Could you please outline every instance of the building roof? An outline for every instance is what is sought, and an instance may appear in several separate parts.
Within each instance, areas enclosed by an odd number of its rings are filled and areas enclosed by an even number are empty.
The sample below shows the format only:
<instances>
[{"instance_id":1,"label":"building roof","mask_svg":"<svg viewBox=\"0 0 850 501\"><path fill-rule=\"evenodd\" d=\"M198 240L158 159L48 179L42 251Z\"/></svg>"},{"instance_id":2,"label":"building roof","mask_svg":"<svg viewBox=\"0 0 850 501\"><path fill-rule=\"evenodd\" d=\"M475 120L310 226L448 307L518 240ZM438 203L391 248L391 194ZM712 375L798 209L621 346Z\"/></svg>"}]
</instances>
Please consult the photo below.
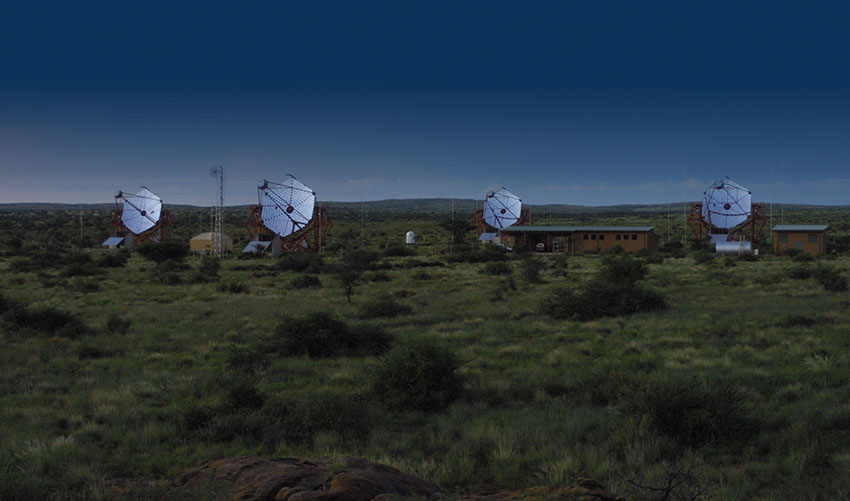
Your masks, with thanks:
<instances>
[{"instance_id":1,"label":"building roof","mask_svg":"<svg viewBox=\"0 0 850 501\"><path fill-rule=\"evenodd\" d=\"M117 237L110 237L105 240L102 245L105 246L118 246L124 241L125 237L119 237L115 236Z\"/></svg>"},{"instance_id":2,"label":"building roof","mask_svg":"<svg viewBox=\"0 0 850 501\"><path fill-rule=\"evenodd\" d=\"M214 232L204 232L206 233L201 233L191 238L191 240L212 240L213 238ZM222 238L225 239L230 239L230 237L225 234L222 234Z\"/></svg>"},{"instance_id":3,"label":"building roof","mask_svg":"<svg viewBox=\"0 0 850 501\"><path fill-rule=\"evenodd\" d=\"M794 232L792 231L807 232L827 231L828 225L775 225L772 229L772 231L776 231L778 232L785 231Z\"/></svg>"},{"instance_id":4,"label":"building roof","mask_svg":"<svg viewBox=\"0 0 850 501\"><path fill-rule=\"evenodd\" d=\"M266 251L272 243L271 241L250 241L242 251L244 253L256 253Z\"/></svg>"},{"instance_id":5,"label":"building roof","mask_svg":"<svg viewBox=\"0 0 850 501\"><path fill-rule=\"evenodd\" d=\"M651 226L554 226L513 226L499 230L508 233L522 233L526 232L533 233L533 232L544 233L548 232L553 233L591 232L648 232L655 228Z\"/></svg>"},{"instance_id":6,"label":"building roof","mask_svg":"<svg viewBox=\"0 0 850 501\"><path fill-rule=\"evenodd\" d=\"M479 241L493 241L494 237L496 237L498 233L492 232L484 232L479 236Z\"/></svg>"}]
</instances>

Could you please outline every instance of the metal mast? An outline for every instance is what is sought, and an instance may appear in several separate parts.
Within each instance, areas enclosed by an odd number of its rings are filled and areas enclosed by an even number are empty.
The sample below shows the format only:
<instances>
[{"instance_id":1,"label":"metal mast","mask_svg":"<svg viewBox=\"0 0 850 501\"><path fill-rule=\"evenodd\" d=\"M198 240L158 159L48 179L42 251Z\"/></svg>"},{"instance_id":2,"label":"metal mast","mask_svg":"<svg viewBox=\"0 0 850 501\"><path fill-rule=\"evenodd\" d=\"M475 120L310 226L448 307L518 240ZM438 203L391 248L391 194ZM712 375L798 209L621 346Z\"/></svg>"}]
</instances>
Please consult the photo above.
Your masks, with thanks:
<instances>
[{"instance_id":1,"label":"metal mast","mask_svg":"<svg viewBox=\"0 0 850 501\"><path fill-rule=\"evenodd\" d=\"M218 183L217 198L217 202L214 208L214 229L212 237L213 249L212 254L220 259L223 253L222 246L223 224L224 187L224 170L223 166L217 166L210 169L210 175L217 178Z\"/></svg>"}]
</instances>

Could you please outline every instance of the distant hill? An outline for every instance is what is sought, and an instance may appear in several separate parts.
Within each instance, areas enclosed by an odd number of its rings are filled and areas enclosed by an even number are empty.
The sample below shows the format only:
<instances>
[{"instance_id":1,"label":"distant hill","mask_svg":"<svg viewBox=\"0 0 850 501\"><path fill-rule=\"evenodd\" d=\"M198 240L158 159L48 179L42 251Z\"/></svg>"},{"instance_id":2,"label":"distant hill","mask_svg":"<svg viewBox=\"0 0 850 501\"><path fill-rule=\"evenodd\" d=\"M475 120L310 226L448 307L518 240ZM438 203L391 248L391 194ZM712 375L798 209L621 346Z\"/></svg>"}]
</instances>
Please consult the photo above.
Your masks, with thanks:
<instances>
[{"instance_id":1,"label":"distant hill","mask_svg":"<svg viewBox=\"0 0 850 501\"><path fill-rule=\"evenodd\" d=\"M456 213L468 213L482 207L482 201L469 199L429 198L425 199L394 199L358 202L319 202L330 210L333 216L352 217L361 212L373 214L380 213L388 217L418 215L444 216L451 214L453 208ZM664 213L668 211L680 212L683 202L670 202L661 204L633 204L602 206L588 206L561 204L524 204L539 216L550 214L591 214L614 213L630 214L643 213ZM0 211L64 211L87 210L111 210L116 206L112 203L84 204L41 203L8 203L0 205ZM805 204L782 204L786 210L850 210L850 206L832 206ZM166 204L166 208L173 210L205 210L210 208L201 206ZM246 211L247 205L226 207L227 212ZM689 205L694 202L684 202Z\"/></svg>"}]
</instances>

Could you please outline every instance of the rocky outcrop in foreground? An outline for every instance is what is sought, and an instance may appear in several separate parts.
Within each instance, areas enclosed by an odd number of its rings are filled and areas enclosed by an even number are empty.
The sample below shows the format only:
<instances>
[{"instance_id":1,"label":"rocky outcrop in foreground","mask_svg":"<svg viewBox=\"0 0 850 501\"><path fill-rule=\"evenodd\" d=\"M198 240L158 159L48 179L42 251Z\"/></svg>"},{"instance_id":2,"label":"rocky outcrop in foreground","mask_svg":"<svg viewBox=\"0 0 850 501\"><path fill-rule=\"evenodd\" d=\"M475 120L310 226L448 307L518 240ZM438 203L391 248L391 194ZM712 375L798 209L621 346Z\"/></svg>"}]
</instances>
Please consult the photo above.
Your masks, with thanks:
<instances>
[{"instance_id":1,"label":"rocky outcrop in foreground","mask_svg":"<svg viewBox=\"0 0 850 501\"><path fill-rule=\"evenodd\" d=\"M229 494L232 499L264 501L280 500L297 501L366 501L390 494L414 497L428 497L439 492L435 485L402 472L392 467L356 458L270 459L259 457L236 457L209 461L184 473L174 482L178 485L193 490L204 491L216 497Z\"/></svg>"},{"instance_id":2,"label":"rocky outcrop in foreground","mask_svg":"<svg viewBox=\"0 0 850 501\"><path fill-rule=\"evenodd\" d=\"M441 494L437 486L391 467L357 458L273 459L249 456L228 458L209 461L185 472L173 482L174 486L198 492L215 499L228 498L236 500L277 501L353 501L388 500L398 497L455 499L453 495ZM557 488L542 486L513 491L507 490L487 492L459 497L467 501L550 500L621 501L625 498L605 492L600 484L591 479L580 479L570 487Z\"/></svg>"}]
</instances>

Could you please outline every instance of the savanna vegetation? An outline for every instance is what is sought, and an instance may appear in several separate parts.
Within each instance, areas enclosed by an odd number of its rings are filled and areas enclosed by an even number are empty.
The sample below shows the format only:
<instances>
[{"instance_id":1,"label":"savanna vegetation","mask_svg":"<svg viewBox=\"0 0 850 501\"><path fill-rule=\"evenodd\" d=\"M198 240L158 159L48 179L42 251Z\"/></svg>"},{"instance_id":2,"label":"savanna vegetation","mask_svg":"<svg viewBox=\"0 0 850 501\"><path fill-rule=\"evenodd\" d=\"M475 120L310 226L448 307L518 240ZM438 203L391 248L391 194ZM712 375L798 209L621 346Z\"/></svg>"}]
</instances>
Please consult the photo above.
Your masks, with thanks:
<instances>
[{"instance_id":1,"label":"savanna vegetation","mask_svg":"<svg viewBox=\"0 0 850 501\"><path fill-rule=\"evenodd\" d=\"M784 212L785 223L830 223L830 255L816 259L772 255L763 243L758 257L719 257L682 243L681 212L645 209L598 213L535 213L539 223L655 225L665 244L657 254L520 255L473 245L473 232L460 235L442 213L341 209L324 254L289 254L280 258L232 256L219 261L170 249L126 251L101 250L110 214L107 210L87 210L81 233L78 211L0 211L0 499L92 499L113 497L119 486L124 497L186 498L162 481L203 460L245 454L292 457L348 455L366 457L438 483L448 493L571 483L579 476L590 476L630 498L656 498L667 489L671 499L822 499L850 497L850 299L847 289L850 218L844 212L810 209ZM176 208L175 242L184 245L208 212ZM247 241L238 209L227 212L228 231L238 243ZM399 246L410 228L419 236L416 248Z\"/></svg>"}]
</instances>

